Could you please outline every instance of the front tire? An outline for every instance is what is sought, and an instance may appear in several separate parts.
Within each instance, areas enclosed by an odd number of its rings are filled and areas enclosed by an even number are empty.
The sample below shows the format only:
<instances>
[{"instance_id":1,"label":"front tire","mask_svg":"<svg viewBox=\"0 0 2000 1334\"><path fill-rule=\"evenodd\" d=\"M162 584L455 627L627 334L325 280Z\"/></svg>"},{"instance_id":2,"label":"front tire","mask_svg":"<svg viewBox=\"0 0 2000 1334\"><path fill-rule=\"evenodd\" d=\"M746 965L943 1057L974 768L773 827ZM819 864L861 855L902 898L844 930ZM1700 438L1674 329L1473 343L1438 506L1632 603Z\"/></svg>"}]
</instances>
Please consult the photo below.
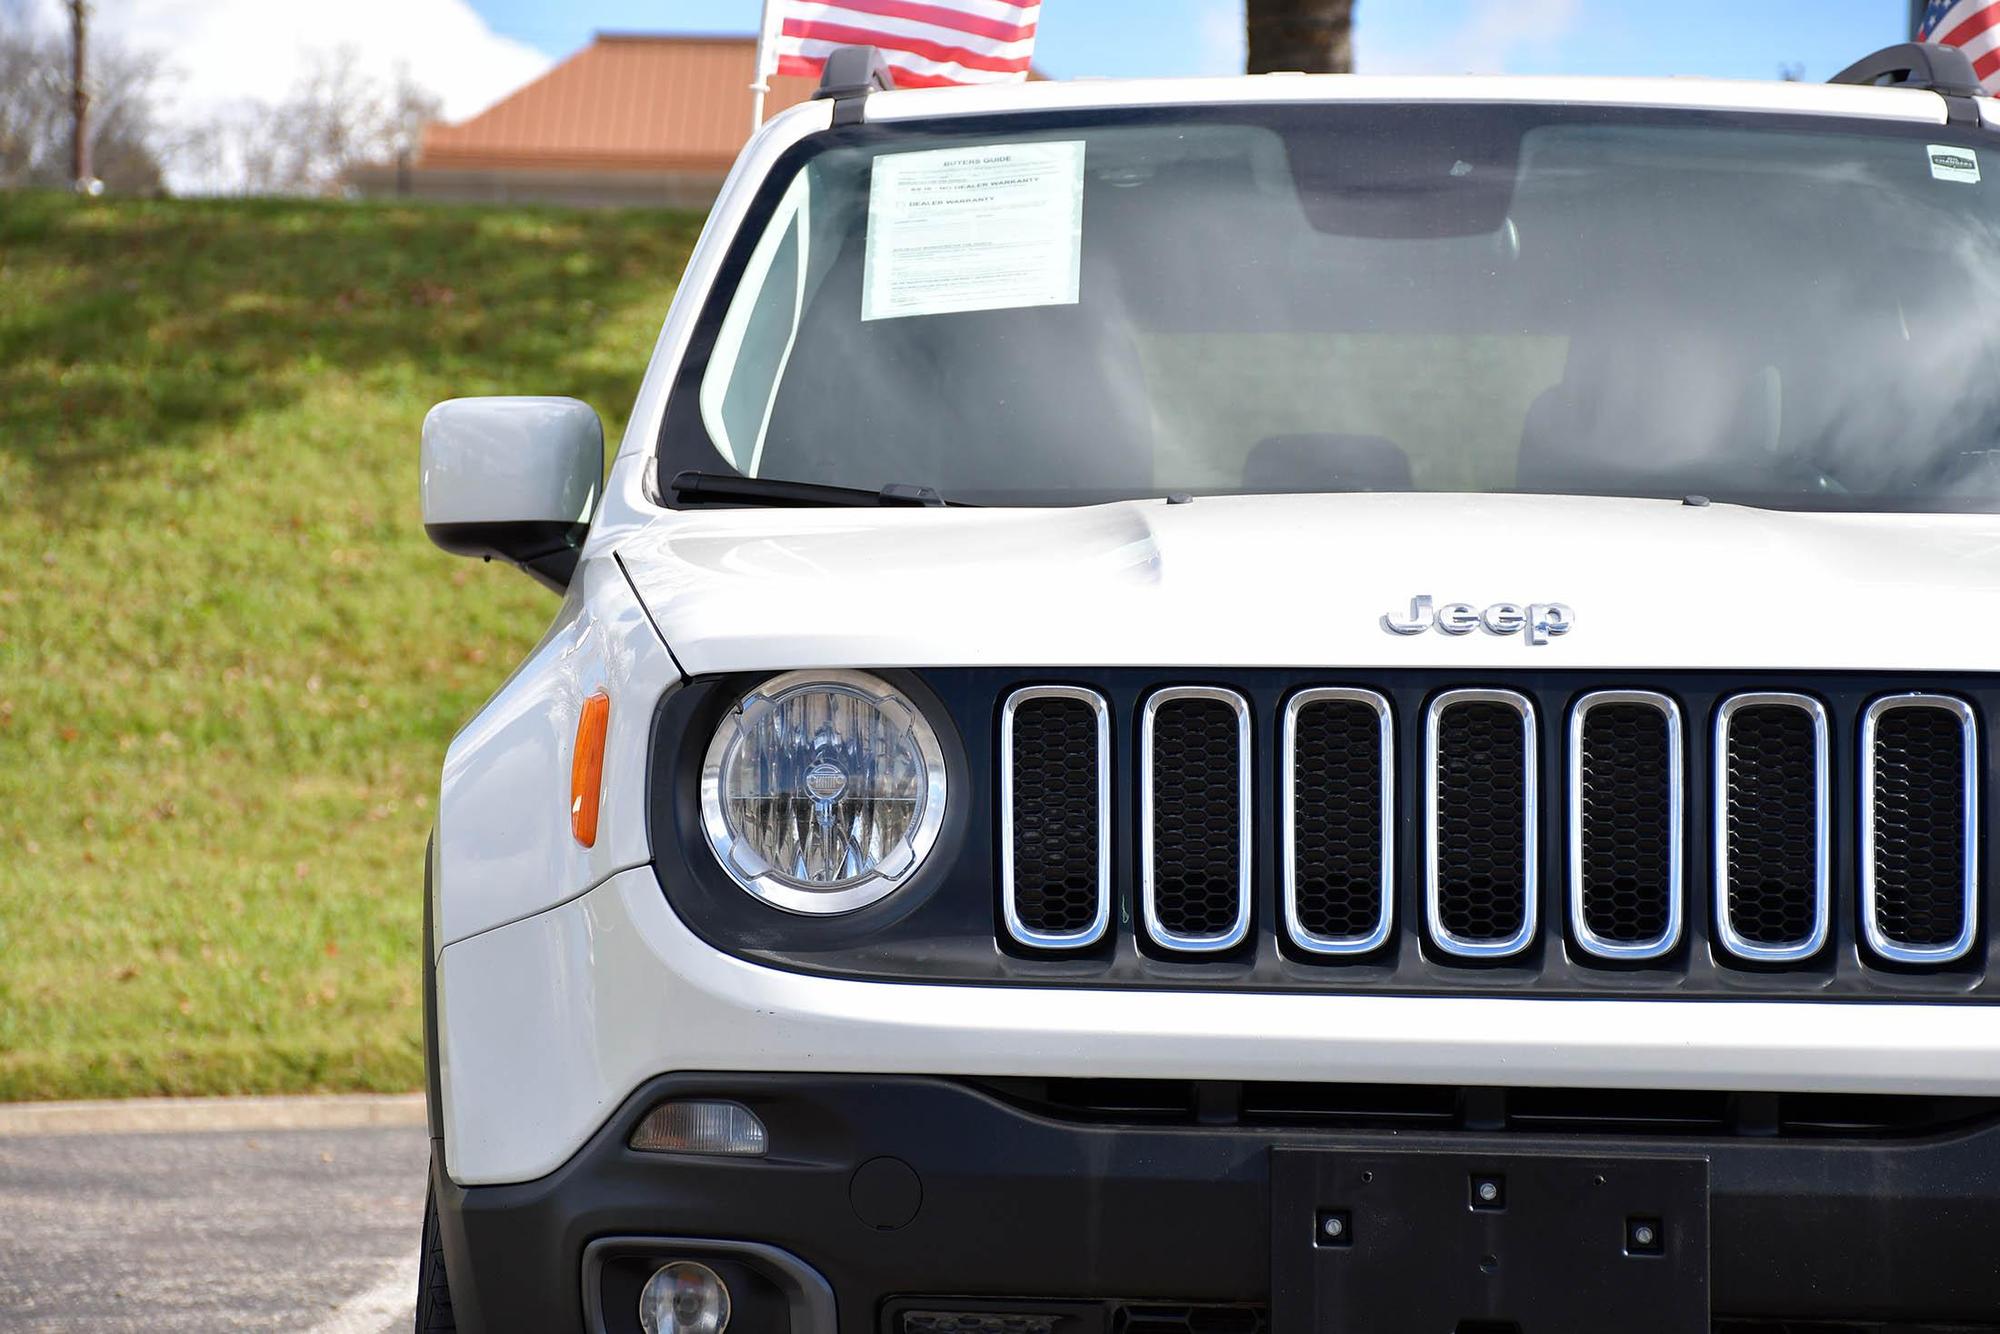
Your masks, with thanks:
<instances>
[{"instance_id":1,"label":"front tire","mask_svg":"<svg viewBox=\"0 0 2000 1334\"><path fill-rule=\"evenodd\" d=\"M427 1188L422 1234L414 1328L416 1334L455 1334L456 1329L437 1215L435 1184Z\"/></svg>"}]
</instances>

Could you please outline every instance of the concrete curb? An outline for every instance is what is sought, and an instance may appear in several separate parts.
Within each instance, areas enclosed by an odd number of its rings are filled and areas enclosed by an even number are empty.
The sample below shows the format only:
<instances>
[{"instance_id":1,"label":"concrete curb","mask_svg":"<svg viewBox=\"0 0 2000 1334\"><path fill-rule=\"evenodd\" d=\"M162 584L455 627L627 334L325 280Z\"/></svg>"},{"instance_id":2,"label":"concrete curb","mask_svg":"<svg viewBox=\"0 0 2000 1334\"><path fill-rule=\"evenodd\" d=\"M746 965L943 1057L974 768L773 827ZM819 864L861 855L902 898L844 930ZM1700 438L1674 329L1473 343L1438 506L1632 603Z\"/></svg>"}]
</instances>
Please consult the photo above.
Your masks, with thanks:
<instances>
[{"instance_id":1,"label":"concrete curb","mask_svg":"<svg viewBox=\"0 0 2000 1334\"><path fill-rule=\"evenodd\" d=\"M109 1101L31 1103L0 1103L0 1137L103 1135L159 1133L319 1130L371 1127L421 1127L426 1123L423 1094L399 1095L348 1095L218 1098L143 1098Z\"/></svg>"}]
</instances>

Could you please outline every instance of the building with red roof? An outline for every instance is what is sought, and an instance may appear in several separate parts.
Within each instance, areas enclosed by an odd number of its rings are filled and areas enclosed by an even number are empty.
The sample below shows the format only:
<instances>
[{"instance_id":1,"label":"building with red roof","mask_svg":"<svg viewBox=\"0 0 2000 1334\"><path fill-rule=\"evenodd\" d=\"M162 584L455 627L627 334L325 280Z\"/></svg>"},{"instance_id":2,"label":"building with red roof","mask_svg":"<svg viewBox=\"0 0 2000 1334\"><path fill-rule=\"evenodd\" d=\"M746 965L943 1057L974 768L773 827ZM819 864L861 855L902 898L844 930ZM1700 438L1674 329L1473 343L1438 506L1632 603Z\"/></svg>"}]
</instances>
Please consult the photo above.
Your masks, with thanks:
<instances>
[{"instance_id":1,"label":"building with red roof","mask_svg":"<svg viewBox=\"0 0 2000 1334\"><path fill-rule=\"evenodd\" d=\"M602 33L587 46L490 108L460 123L431 125L412 161L359 168L349 175L350 184L364 195L494 202L534 201L578 205L640 205L705 208L711 203L751 127L756 37ZM767 116L811 97L813 80L775 76L766 100Z\"/></svg>"}]
</instances>

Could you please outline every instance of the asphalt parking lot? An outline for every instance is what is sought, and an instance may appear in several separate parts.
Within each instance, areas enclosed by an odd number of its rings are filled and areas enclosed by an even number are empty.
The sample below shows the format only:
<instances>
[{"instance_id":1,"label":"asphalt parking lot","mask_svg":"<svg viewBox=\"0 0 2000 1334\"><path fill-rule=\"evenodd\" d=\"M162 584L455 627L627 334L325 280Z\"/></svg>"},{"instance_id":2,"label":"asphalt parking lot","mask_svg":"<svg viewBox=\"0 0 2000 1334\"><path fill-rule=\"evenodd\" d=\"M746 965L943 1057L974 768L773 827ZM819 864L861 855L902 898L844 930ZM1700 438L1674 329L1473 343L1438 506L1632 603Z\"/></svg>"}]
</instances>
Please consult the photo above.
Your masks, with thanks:
<instances>
[{"instance_id":1,"label":"asphalt parking lot","mask_svg":"<svg viewBox=\"0 0 2000 1334\"><path fill-rule=\"evenodd\" d=\"M0 1134L0 1328L9 1331L300 1331L306 1334L363 1334L410 1329L428 1144L421 1124L307 1129L212 1129L166 1133Z\"/></svg>"}]
</instances>

